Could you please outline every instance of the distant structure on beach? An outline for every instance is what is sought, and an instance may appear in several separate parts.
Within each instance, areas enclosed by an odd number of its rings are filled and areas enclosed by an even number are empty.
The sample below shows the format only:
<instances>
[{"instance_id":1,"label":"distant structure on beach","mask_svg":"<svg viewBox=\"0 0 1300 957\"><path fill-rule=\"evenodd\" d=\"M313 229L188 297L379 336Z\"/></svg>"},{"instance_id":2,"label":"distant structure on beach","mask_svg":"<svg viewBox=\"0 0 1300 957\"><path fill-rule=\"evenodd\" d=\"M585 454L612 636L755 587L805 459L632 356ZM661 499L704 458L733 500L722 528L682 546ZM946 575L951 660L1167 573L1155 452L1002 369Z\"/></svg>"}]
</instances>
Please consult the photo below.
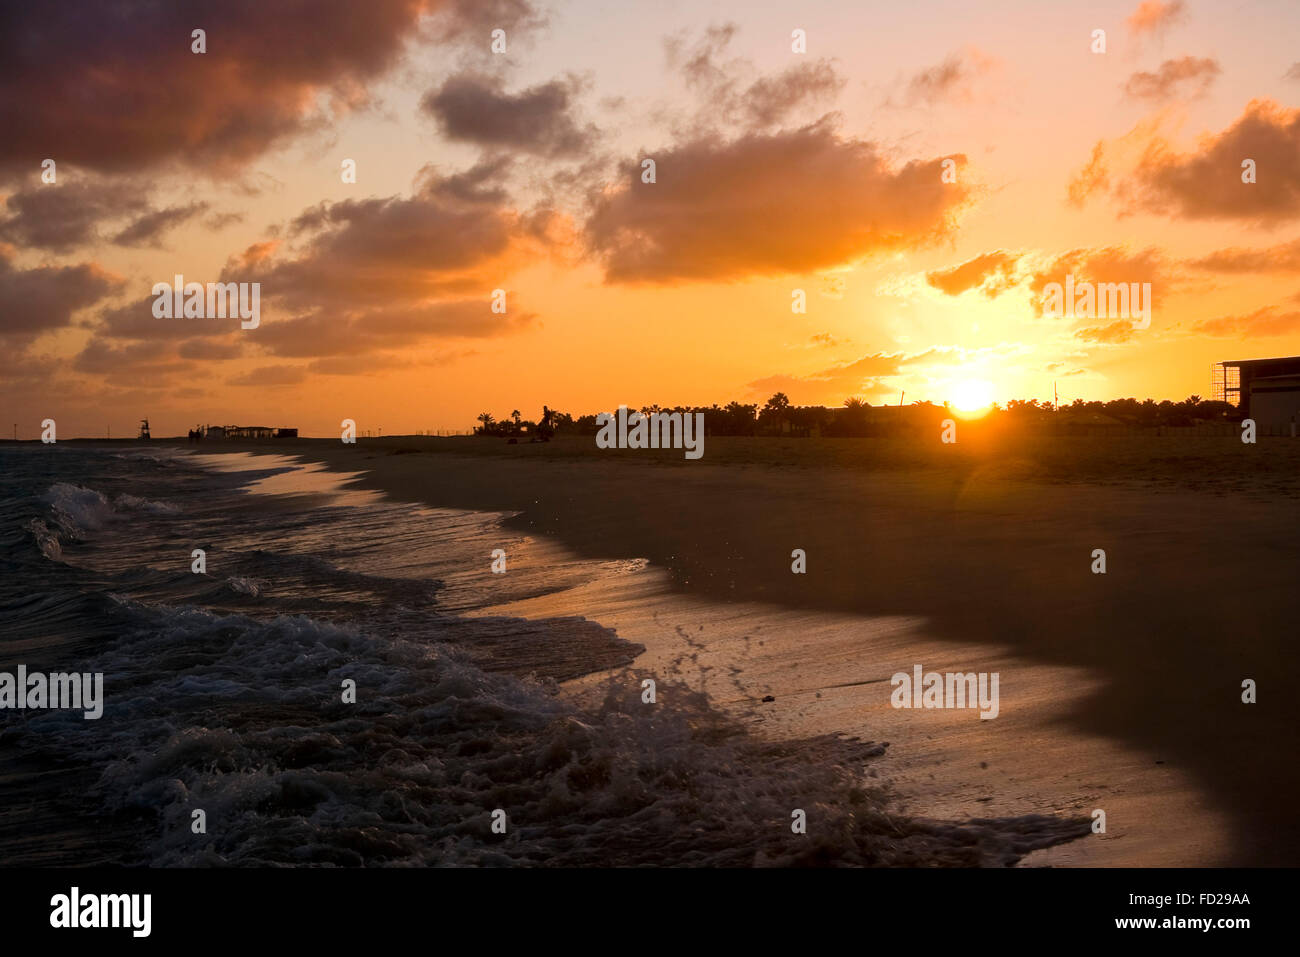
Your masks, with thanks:
<instances>
[{"instance_id":1,"label":"distant structure on beach","mask_svg":"<svg viewBox=\"0 0 1300 957\"><path fill-rule=\"evenodd\" d=\"M1262 432L1284 432L1300 421L1300 356L1274 358L1222 361L1215 366L1214 398L1236 404L1243 418L1252 418Z\"/></svg>"},{"instance_id":2,"label":"distant structure on beach","mask_svg":"<svg viewBox=\"0 0 1300 957\"><path fill-rule=\"evenodd\" d=\"M149 422L147 418L141 420L138 437L139 440L150 440L151 438Z\"/></svg>"},{"instance_id":3,"label":"distant structure on beach","mask_svg":"<svg viewBox=\"0 0 1300 957\"><path fill-rule=\"evenodd\" d=\"M218 440L262 440L298 438L298 428L280 428L261 426L243 426L231 425L217 426L205 425L189 431L189 441Z\"/></svg>"}]
</instances>

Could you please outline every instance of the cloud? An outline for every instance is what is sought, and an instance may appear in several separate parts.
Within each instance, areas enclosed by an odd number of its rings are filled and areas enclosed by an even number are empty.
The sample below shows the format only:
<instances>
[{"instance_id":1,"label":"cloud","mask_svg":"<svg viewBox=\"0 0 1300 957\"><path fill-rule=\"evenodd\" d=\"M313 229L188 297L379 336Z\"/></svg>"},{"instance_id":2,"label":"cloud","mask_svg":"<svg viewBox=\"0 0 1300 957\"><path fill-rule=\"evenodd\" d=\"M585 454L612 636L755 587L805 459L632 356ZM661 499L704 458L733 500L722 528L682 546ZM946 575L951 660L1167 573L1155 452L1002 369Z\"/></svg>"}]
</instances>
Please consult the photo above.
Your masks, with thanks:
<instances>
[{"instance_id":1,"label":"cloud","mask_svg":"<svg viewBox=\"0 0 1300 957\"><path fill-rule=\"evenodd\" d=\"M1283 78L1289 80L1300 81L1300 61L1296 61L1286 72Z\"/></svg>"},{"instance_id":2,"label":"cloud","mask_svg":"<svg viewBox=\"0 0 1300 957\"><path fill-rule=\"evenodd\" d=\"M1065 284L1068 275L1073 275L1076 283L1152 283L1153 289L1168 294L1171 281L1161 252L1152 246L1135 253L1122 244L1108 247L1082 247L1052 255L1002 250L987 252L954 267L925 273L928 284L948 295L957 296L975 288L991 299L1023 284L1027 287L1041 316L1042 297L1049 283ZM1083 330L1090 335L1098 335L1098 330Z\"/></svg>"},{"instance_id":3,"label":"cloud","mask_svg":"<svg viewBox=\"0 0 1300 957\"><path fill-rule=\"evenodd\" d=\"M28 168L44 157L100 171L123 171L173 161L213 172L229 172L328 115L319 108L323 99L342 111L366 102L366 85L388 72L399 60L426 13L441 9L444 36L459 35L488 10L474 3L441 4L432 0L367 0L362 11L353 0L320 0L311 4L205 0L183 4L122 0L110 4L7 4L0 51L0 168ZM532 14L526 3L496 3L491 8L503 18L493 26L511 27L510 18ZM207 53L191 53L191 30L205 28Z\"/></svg>"},{"instance_id":4,"label":"cloud","mask_svg":"<svg viewBox=\"0 0 1300 957\"><path fill-rule=\"evenodd\" d=\"M291 224L290 233L309 237L298 251L258 245L255 262L250 260L253 250L228 264L222 275L226 281L262 281L264 294L292 311L313 312L323 307L338 312L385 308L405 309L412 305L473 291L486 303L492 289L500 286L509 259L533 256L544 246L546 213L524 215L492 200L468 198L447 186L444 179L431 176L412 196L363 199L321 204L304 212Z\"/></svg>"},{"instance_id":5,"label":"cloud","mask_svg":"<svg viewBox=\"0 0 1300 957\"><path fill-rule=\"evenodd\" d=\"M205 339L191 339L180 344L178 354L181 358L207 361L237 359L245 354L244 342L234 339L219 340Z\"/></svg>"},{"instance_id":6,"label":"cloud","mask_svg":"<svg viewBox=\"0 0 1300 957\"><path fill-rule=\"evenodd\" d=\"M1126 173L1108 167L1109 144L1098 142L1088 168L1071 182L1070 198L1079 204L1095 193L1110 190L1125 212L1146 211L1189 220L1231 220L1270 227L1300 216L1300 110L1288 109L1268 99L1251 100L1241 116L1227 130L1202 137L1195 150L1181 154L1148 128L1140 131L1125 146L1132 151L1138 139L1145 139L1138 159ZM1243 160L1256 161L1257 183L1242 182Z\"/></svg>"},{"instance_id":7,"label":"cloud","mask_svg":"<svg viewBox=\"0 0 1300 957\"><path fill-rule=\"evenodd\" d=\"M70 325L75 312L93 305L120 288L123 280L93 263L59 267L43 266L25 270L16 268L12 261L12 248L0 245L0 302L5 305L0 311L0 337L10 347L25 345L46 332Z\"/></svg>"},{"instance_id":8,"label":"cloud","mask_svg":"<svg viewBox=\"0 0 1300 957\"><path fill-rule=\"evenodd\" d=\"M914 160L899 167L890 164L875 143L840 138L827 122L773 134L751 133L729 142L701 139L647 154L657 161L656 184L642 183L639 159L623 167L623 181L597 195L584 234L588 249L604 263L606 282L671 282L681 280L724 280L802 272L859 260L871 254L923 246L952 233L956 213L969 196L966 187L941 183L942 159ZM964 155L953 160L964 166Z\"/></svg>"},{"instance_id":9,"label":"cloud","mask_svg":"<svg viewBox=\"0 0 1300 957\"><path fill-rule=\"evenodd\" d=\"M1245 315L1229 316L1195 322L1191 331L1196 334L1221 338L1270 338L1296 334L1300 329L1300 311L1282 312L1270 306Z\"/></svg>"},{"instance_id":10,"label":"cloud","mask_svg":"<svg viewBox=\"0 0 1300 957\"><path fill-rule=\"evenodd\" d=\"M758 131L780 124L792 116L807 117L810 111L832 103L846 85L833 60L822 58L799 62L778 73L749 79L758 72L753 63L743 57L722 62L727 48L740 30L735 23L710 26L688 50L684 34L670 36L664 40L667 65L670 71L681 76L697 100L696 115L686 125L700 134L723 125L738 131Z\"/></svg>"},{"instance_id":11,"label":"cloud","mask_svg":"<svg viewBox=\"0 0 1300 957\"><path fill-rule=\"evenodd\" d=\"M527 151L548 156L572 155L590 149L598 133L594 126L580 127L573 117L574 98L581 85L574 77L552 81L512 94L505 92L502 79L471 73L461 73L448 78L439 89L427 93L421 102L421 108L438 121L445 135L451 139L487 147Z\"/></svg>"},{"instance_id":12,"label":"cloud","mask_svg":"<svg viewBox=\"0 0 1300 957\"><path fill-rule=\"evenodd\" d=\"M915 74L908 83L905 98L908 103L934 105L941 102L968 103L973 99L973 85L976 78L989 72L996 63L994 59L973 48L967 51L951 54L941 63Z\"/></svg>"},{"instance_id":13,"label":"cloud","mask_svg":"<svg viewBox=\"0 0 1300 957\"><path fill-rule=\"evenodd\" d=\"M846 81L838 73L831 61L821 59L811 62L801 63L773 76L761 77L749 86L740 100L752 126L763 127L779 123L793 113L807 109L809 105L832 100L843 88Z\"/></svg>"},{"instance_id":14,"label":"cloud","mask_svg":"<svg viewBox=\"0 0 1300 957\"><path fill-rule=\"evenodd\" d=\"M251 346L279 356L304 358L369 353L382 348L401 348L438 338L478 338L510 334L530 327L537 318L507 289L505 315L491 312L492 293L518 265L534 260L548 249L551 218L548 210L520 213L497 201L498 192L486 186L492 165L444 177L426 168L413 195L324 203L305 209L273 238L257 242L230 256L218 276L186 275L187 281L260 283L260 323L256 330L240 331L235 319L157 319L152 292L101 312L93 332L106 340L179 341L182 357L214 360L235 357Z\"/></svg>"},{"instance_id":15,"label":"cloud","mask_svg":"<svg viewBox=\"0 0 1300 957\"><path fill-rule=\"evenodd\" d=\"M926 279L931 286L953 297L973 288L979 288L988 298L993 298L1010 288L1016 281L1014 273L1020 254L999 250L983 254L957 266L926 273Z\"/></svg>"},{"instance_id":16,"label":"cloud","mask_svg":"<svg viewBox=\"0 0 1300 957\"><path fill-rule=\"evenodd\" d=\"M138 218L113 237L113 243L124 246L159 246L162 234L202 213L209 207L206 202L197 202L183 206L174 206L153 211Z\"/></svg>"},{"instance_id":17,"label":"cloud","mask_svg":"<svg viewBox=\"0 0 1300 957\"><path fill-rule=\"evenodd\" d=\"M1151 283L1153 299L1159 294L1168 294L1170 282L1166 272L1162 254L1156 249L1150 247L1134 254L1124 245L1105 247L1078 248L1058 255L1033 266L1027 274L1029 288L1041 313L1042 297L1049 283L1065 284L1068 275L1073 275L1076 287L1081 282L1102 283Z\"/></svg>"},{"instance_id":18,"label":"cloud","mask_svg":"<svg viewBox=\"0 0 1300 957\"><path fill-rule=\"evenodd\" d=\"M177 360L167 343L156 341L144 341L118 345L97 337L88 342L74 360L73 365L77 371L104 375L111 379L115 378L135 382L144 374L157 378L189 368L188 363Z\"/></svg>"},{"instance_id":19,"label":"cloud","mask_svg":"<svg viewBox=\"0 0 1300 957\"><path fill-rule=\"evenodd\" d=\"M1215 59L1185 56L1178 59L1164 61L1156 72L1136 72L1130 76L1124 87L1125 94L1132 99L1160 102L1177 97L1192 98L1204 95L1222 71Z\"/></svg>"},{"instance_id":20,"label":"cloud","mask_svg":"<svg viewBox=\"0 0 1300 957\"><path fill-rule=\"evenodd\" d=\"M896 354L874 353L804 376L778 374L754 380L746 384L747 394L755 396L766 396L778 391L786 392L794 403L816 402L838 404L846 397L876 390L880 387L879 379L899 375L906 366L934 357L934 349L916 354Z\"/></svg>"},{"instance_id":21,"label":"cloud","mask_svg":"<svg viewBox=\"0 0 1300 957\"><path fill-rule=\"evenodd\" d=\"M138 297L103 311L93 329L96 335L109 340L131 340L168 341L198 339L225 336L238 329L239 319L177 318L166 319L153 316L155 297L151 294ZM200 277L186 276L186 281L203 281ZM165 276L157 280L170 283L173 276Z\"/></svg>"},{"instance_id":22,"label":"cloud","mask_svg":"<svg viewBox=\"0 0 1300 957\"><path fill-rule=\"evenodd\" d=\"M1166 2L1159 0L1143 0L1126 21L1129 31L1135 36L1158 36L1184 20L1186 16L1186 8L1184 0L1170 0Z\"/></svg>"},{"instance_id":23,"label":"cloud","mask_svg":"<svg viewBox=\"0 0 1300 957\"><path fill-rule=\"evenodd\" d=\"M242 386L271 387L297 385L305 381L308 372L302 367L282 365L260 367L251 371L228 380L228 385Z\"/></svg>"},{"instance_id":24,"label":"cloud","mask_svg":"<svg viewBox=\"0 0 1300 957\"><path fill-rule=\"evenodd\" d=\"M256 342L276 355L286 357L357 356L383 349L412 345L423 340L460 337L481 338L508 334L532 326L536 315L516 307L503 316L491 313L489 299L485 298L436 302L403 310L378 310L357 315L340 316L324 312L292 319L268 319L261 328Z\"/></svg>"},{"instance_id":25,"label":"cloud","mask_svg":"<svg viewBox=\"0 0 1300 957\"><path fill-rule=\"evenodd\" d=\"M66 174L61 173L59 183L38 185L10 194L4 204L10 215L0 221L0 238L27 248L37 248L62 253L99 240L98 228L103 222L150 214L146 190L140 186L126 181L111 183L99 177L85 177L70 181Z\"/></svg>"},{"instance_id":26,"label":"cloud","mask_svg":"<svg viewBox=\"0 0 1300 957\"><path fill-rule=\"evenodd\" d=\"M307 371L312 374L355 376L360 375L374 375L401 369L424 368L447 365L460 359L476 355L478 351L471 349L441 350L433 354L423 353L418 356L394 353L375 354L367 355L363 363L350 356L332 356L315 360L306 366Z\"/></svg>"},{"instance_id":27,"label":"cloud","mask_svg":"<svg viewBox=\"0 0 1300 957\"><path fill-rule=\"evenodd\" d=\"M1088 342L1104 344L1119 344L1132 340L1134 332L1132 320L1122 319L1105 326L1079 329L1075 333L1076 337Z\"/></svg>"},{"instance_id":28,"label":"cloud","mask_svg":"<svg viewBox=\"0 0 1300 957\"><path fill-rule=\"evenodd\" d=\"M1300 272L1300 238L1289 242L1264 248L1245 248L1233 247L1216 251L1206 256L1189 262L1192 267L1206 271L1222 273L1291 273Z\"/></svg>"}]
</instances>

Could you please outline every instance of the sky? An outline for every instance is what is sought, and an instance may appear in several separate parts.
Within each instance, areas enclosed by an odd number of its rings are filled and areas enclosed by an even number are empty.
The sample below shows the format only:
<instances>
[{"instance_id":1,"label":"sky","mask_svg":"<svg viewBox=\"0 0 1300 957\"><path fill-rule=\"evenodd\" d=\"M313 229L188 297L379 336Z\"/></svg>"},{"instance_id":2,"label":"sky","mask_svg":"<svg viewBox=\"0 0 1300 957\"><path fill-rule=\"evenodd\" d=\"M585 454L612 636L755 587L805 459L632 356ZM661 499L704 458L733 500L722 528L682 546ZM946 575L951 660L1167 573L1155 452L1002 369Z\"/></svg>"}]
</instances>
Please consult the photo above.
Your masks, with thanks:
<instances>
[{"instance_id":1,"label":"sky","mask_svg":"<svg viewBox=\"0 0 1300 957\"><path fill-rule=\"evenodd\" d=\"M155 435L179 434L199 423L284 426L330 436L350 417L361 431L469 430L480 412L537 418L543 404L577 415L627 406L762 402L780 390L796 405L1026 398L1209 397L1213 362L1300 353L1300 6L1290 0L1066 2L763 3L407 0L128 2L5 5L0 29L0 426L31 439L54 417L60 437L128 436L148 416ZM155 316L153 288L180 273L186 282L259 283L260 320ZM1116 315L1053 315L1044 297L1069 275L1077 283L1150 283L1150 324Z\"/></svg>"}]
</instances>

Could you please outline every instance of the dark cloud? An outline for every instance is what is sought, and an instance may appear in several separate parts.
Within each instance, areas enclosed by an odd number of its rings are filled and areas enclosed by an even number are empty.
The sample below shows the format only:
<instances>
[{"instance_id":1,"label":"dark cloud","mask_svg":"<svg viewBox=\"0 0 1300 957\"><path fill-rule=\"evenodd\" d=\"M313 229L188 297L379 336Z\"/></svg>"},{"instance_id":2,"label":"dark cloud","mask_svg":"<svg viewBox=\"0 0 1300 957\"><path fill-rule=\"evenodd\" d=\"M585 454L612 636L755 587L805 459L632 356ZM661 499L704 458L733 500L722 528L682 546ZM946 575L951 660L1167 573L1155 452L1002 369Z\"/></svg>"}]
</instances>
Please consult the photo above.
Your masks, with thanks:
<instances>
[{"instance_id":1,"label":"dark cloud","mask_svg":"<svg viewBox=\"0 0 1300 957\"><path fill-rule=\"evenodd\" d=\"M209 206L204 201L182 206L174 206L156 210L137 218L111 239L114 244L125 246L159 246L162 235L171 229L188 221L206 210Z\"/></svg>"},{"instance_id":2,"label":"dark cloud","mask_svg":"<svg viewBox=\"0 0 1300 957\"><path fill-rule=\"evenodd\" d=\"M447 79L439 89L427 93L421 102L422 109L438 121L443 132L448 138L491 148L508 148L549 156L572 155L590 149L598 133L593 126L580 127L573 117L574 99L581 85L574 78L555 80L511 94L505 91L501 78L462 72Z\"/></svg>"},{"instance_id":3,"label":"dark cloud","mask_svg":"<svg viewBox=\"0 0 1300 957\"><path fill-rule=\"evenodd\" d=\"M589 249L603 261L608 282L661 282L728 279L802 272L852 261L877 253L922 246L948 235L968 194L964 186L942 183L942 159L914 160L895 167L874 143L842 139L824 122L798 130L773 134L751 133L728 143L705 139L645 154L657 161L656 184L642 183L639 158L623 167L623 182L596 195L584 232Z\"/></svg>"},{"instance_id":4,"label":"dark cloud","mask_svg":"<svg viewBox=\"0 0 1300 957\"><path fill-rule=\"evenodd\" d=\"M809 105L833 99L843 88L846 81L839 75L831 61L820 59L812 62L801 63L773 76L760 78L748 87L742 96L741 101L751 123L759 127L772 125L783 121L793 113L806 113Z\"/></svg>"},{"instance_id":5,"label":"dark cloud","mask_svg":"<svg viewBox=\"0 0 1300 957\"><path fill-rule=\"evenodd\" d=\"M147 216L150 212L146 189L130 182L110 183L101 178L82 178L70 181L68 175L60 171L60 182L34 185L9 195L4 203L9 215L0 220L0 238L26 248L39 248L62 253L98 240L100 224L129 217Z\"/></svg>"},{"instance_id":6,"label":"dark cloud","mask_svg":"<svg viewBox=\"0 0 1300 957\"><path fill-rule=\"evenodd\" d=\"M235 359L245 355L244 342L236 339L217 340L213 339L191 339L181 343L178 350L178 354L181 358L206 361Z\"/></svg>"},{"instance_id":7,"label":"dark cloud","mask_svg":"<svg viewBox=\"0 0 1300 957\"><path fill-rule=\"evenodd\" d=\"M69 4L9 3L3 6L0 41L0 168L26 168L46 157L100 171L123 171L174 160L215 172L237 169L276 143L309 127L317 118L322 95L343 109L365 102L365 86L395 66L426 13L442 10L438 22L444 35L460 35L490 14L501 19L492 25L508 27L532 10L525 2L443 4L434 0L369 0L360 8L354 0L289 0L280 4L256 0L195 0L183 4L142 0ZM191 31L206 29L206 54L191 53Z\"/></svg>"},{"instance_id":8,"label":"dark cloud","mask_svg":"<svg viewBox=\"0 0 1300 957\"><path fill-rule=\"evenodd\" d=\"M735 23L710 26L689 48L684 33L665 38L666 61L670 70L680 74L698 101L698 115L687 125L701 132L727 122L746 130L766 129L796 115L805 126L809 113L820 104L829 104L847 84L832 61L824 58L800 62L778 73L749 79L756 72L752 63L742 58L724 60L728 46L740 30Z\"/></svg>"},{"instance_id":9,"label":"dark cloud","mask_svg":"<svg viewBox=\"0 0 1300 957\"><path fill-rule=\"evenodd\" d=\"M155 297L151 294L104 310L93 327L96 335L112 340L143 340L156 342L212 338L229 335L233 328L238 329L239 319L173 318L158 318L153 313ZM205 282L203 277L185 276L185 282ZM156 281L171 283L173 276L158 277Z\"/></svg>"},{"instance_id":10,"label":"dark cloud","mask_svg":"<svg viewBox=\"0 0 1300 957\"><path fill-rule=\"evenodd\" d=\"M126 381L135 380L143 373L159 377L184 370L189 364L177 360L169 344L157 341L144 341L119 344L96 337L90 340L76 357L73 364L76 371L122 377Z\"/></svg>"},{"instance_id":11,"label":"dark cloud","mask_svg":"<svg viewBox=\"0 0 1300 957\"><path fill-rule=\"evenodd\" d=\"M283 365L261 367L228 380L228 385L266 387L287 386L300 384L307 378L307 372L303 367Z\"/></svg>"},{"instance_id":12,"label":"dark cloud","mask_svg":"<svg viewBox=\"0 0 1300 957\"><path fill-rule=\"evenodd\" d=\"M24 345L46 332L70 325L75 312L93 305L121 287L122 280L93 263L62 267L42 266L26 270L15 267L12 261L12 250L0 244L0 335L9 347Z\"/></svg>"},{"instance_id":13,"label":"dark cloud","mask_svg":"<svg viewBox=\"0 0 1300 957\"><path fill-rule=\"evenodd\" d=\"M939 64L921 71L911 78L906 88L905 99L910 104L922 103L932 105L942 102L969 103L973 97L973 84L977 77L988 72L993 65L993 59L974 49L952 54Z\"/></svg>"},{"instance_id":14,"label":"dark cloud","mask_svg":"<svg viewBox=\"0 0 1300 957\"><path fill-rule=\"evenodd\" d=\"M1178 97L1192 98L1204 95L1222 71L1215 59L1185 56L1178 59L1165 61L1155 72L1136 72L1130 76L1124 87L1125 93L1129 98L1159 102Z\"/></svg>"},{"instance_id":15,"label":"dark cloud","mask_svg":"<svg viewBox=\"0 0 1300 957\"><path fill-rule=\"evenodd\" d=\"M535 315L517 307L502 315L491 313L489 299L485 298L446 301L402 309L378 310L355 315L320 313L296 318L267 320L258 331L257 343L275 355L290 358L361 355L388 348L404 347L429 339L462 337L481 338L508 334L530 326L536 319Z\"/></svg>"},{"instance_id":16,"label":"dark cloud","mask_svg":"<svg viewBox=\"0 0 1300 957\"><path fill-rule=\"evenodd\" d=\"M441 12L434 17L437 35L444 40L472 37L481 44L482 50L490 52L490 38L492 30L499 28L507 30L507 50L513 35L516 41L520 32L534 30L546 23L546 17L527 0L449 0L441 5Z\"/></svg>"},{"instance_id":17,"label":"dark cloud","mask_svg":"<svg viewBox=\"0 0 1300 957\"><path fill-rule=\"evenodd\" d=\"M1016 281L1015 270L1020 254L999 250L983 254L949 269L932 271L926 274L927 283L948 295L954 296L977 287L989 298L993 298L1010 288Z\"/></svg>"}]
</instances>

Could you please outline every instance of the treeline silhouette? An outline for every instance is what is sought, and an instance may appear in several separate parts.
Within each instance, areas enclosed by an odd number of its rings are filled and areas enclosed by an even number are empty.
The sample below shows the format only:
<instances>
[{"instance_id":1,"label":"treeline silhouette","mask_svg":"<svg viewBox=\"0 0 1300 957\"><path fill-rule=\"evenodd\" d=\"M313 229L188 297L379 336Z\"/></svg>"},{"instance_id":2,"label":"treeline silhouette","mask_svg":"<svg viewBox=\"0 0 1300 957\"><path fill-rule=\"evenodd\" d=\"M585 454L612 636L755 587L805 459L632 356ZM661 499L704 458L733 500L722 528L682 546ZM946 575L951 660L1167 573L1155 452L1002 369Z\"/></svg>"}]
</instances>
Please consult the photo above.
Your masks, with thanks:
<instances>
[{"instance_id":1,"label":"treeline silhouette","mask_svg":"<svg viewBox=\"0 0 1300 957\"><path fill-rule=\"evenodd\" d=\"M930 427L935 421L958 413L945 406L921 400L907 405L874 405L852 397L840 407L792 405L785 393L777 392L762 405L733 401L724 406L628 406L629 412L654 413L703 413L706 436L797 436L860 437L916 432ZM1133 428L1188 427L1207 422L1229 423L1240 419L1239 409L1230 403L1193 395L1182 401L1124 398L1102 401L1076 400L1060 407L1036 399L1011 400L1004 405L994 403L983 420L1023 427L1072 427L1103 428L1109 425ZM508 437L536 435L537 425L516 410L500 421L487 411L479 415L475 434ZM575 417L568 413L554 412L554 423L557 434L595 435L599 429L596 413Z\"/></svg>"}]
</instances>

